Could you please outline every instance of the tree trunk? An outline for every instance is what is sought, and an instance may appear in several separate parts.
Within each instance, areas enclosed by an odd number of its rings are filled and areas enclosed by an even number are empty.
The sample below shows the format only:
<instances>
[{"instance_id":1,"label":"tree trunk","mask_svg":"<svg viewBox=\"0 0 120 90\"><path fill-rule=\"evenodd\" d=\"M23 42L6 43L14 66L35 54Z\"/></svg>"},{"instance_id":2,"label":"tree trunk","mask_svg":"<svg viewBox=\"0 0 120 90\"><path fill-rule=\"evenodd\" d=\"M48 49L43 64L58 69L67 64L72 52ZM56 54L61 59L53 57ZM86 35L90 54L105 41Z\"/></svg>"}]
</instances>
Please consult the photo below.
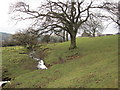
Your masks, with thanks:
<instances>
[{"instance_id":1,"label":"tree trunk","mask_svg":"<svg viewBox=\"0 0 120 90\"><path fill-rule=\"evenodd\" d=\"M65 31L63 31L63 42L65 42Z\"/></svg>"},{"instance_id":2,"label":"tree trunk","mask_svg":"<svg viewBox=\"0 0 120 90\"><path fill-rule=\"evenodd\" d=\"M68 41L68 32L66 32L66 41Z\"/></svg>"},{"instance_id":3,"label":"tree trunk","mask_svg":"<svg viewBox=\"0 0 120 90\"><path fill-rule=\"evenodd\" d=\"M95 33L93 33L93 37L95 37Z\"/></svg>"},{"instance_id":4,"label":"tree trunk","mask_svg":"<svg viewBox=\"0 0 120 90\"><path fill-rule=\"evenodd\" d=\"M70 49L75 49L76 47L76 34L72 34L74 33L70 34L71 42L69 50Z\"/></svg>"},{"instance_id":5,"label":"tree trunk","mask_svg":"<svg viewBox=\"0 0 120 90\"><path fill-rule=\"evenodd\" d=\"M95 37L95 34L96 30L94 28L93 30L93 37Z\"/></svg>"}]
</instances>

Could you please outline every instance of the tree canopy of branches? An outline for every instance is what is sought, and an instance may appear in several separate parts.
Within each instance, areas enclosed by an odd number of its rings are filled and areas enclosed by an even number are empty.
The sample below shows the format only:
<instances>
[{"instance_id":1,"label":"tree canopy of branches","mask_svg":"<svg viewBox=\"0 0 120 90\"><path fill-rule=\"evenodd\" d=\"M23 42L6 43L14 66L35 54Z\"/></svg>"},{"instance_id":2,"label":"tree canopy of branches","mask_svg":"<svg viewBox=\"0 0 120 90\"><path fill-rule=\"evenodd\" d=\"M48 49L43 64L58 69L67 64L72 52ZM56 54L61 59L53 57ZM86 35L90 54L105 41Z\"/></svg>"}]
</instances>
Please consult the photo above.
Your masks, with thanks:
<instances>
[{"instance_id":1,"label":"tree canopy of branches","mask_svg":"<svg viewBox=\"0 0 120 90\"><path fill-rule=\"evenodd\" d=\"M107 2L105 3L104 4L104 9L105 9L113 15L114 16L110 17L116 24L118 24L119 27L120 25L120 3L117 3ZM114 17L116 18L113 18Z\"/></svg>"},{"instance_id":2,"label":"tree canopy of branches","mask_svg":"<svg viewBox=\"0 0 120 90\"><path fill-rule=\"evenodd\" d=\"M104 10L108 12L109 12L110 15L105 15L101 16L109 19L110 19L114 22L120 27L120 1L118 2L104 1L106 2L102 3L102 5L95 7L98 8L103 9Z\"/></svg>"},{"instance_id":3,"label":"tree canopy of branches","mask_svg":"<svg viewBox=\"0 0 120 90\"><path fill-rule=\"evenodd\" d=\"M47 0L46 4L42 5L37 9L39 10L32 10L29 5L23 2L18 2L14 4L11 6L11 10L14 12L19 12L29 15L26 17L22 16L22 18L20 15L16 16L15 17L16 20L22 20L31 19L35 19L35 26L39 28L36 29L40 32L38 33L57 32L60 30L67 31L70 35L71 40L70 49L72 49L76 48L76 35L81 25L87 21L90 15L90 9L92 5L93 2L92 1L88 3L87 3L83 0L78 0L75 2L69 2L71 1L63 2L59 1L55 2Z\"/></svg>"},{"instance_id":4,"label":"tree canopy of branches","mask_svg":"<svg viewBox=\"0 0 120 90\"><path fill-rule=\"evenodd\" d=\"M98 16L96 15L91 14L88 20L89 21L86 21L83 25L82 23L81 29L85 30L87 32L94 37L95 37L95 34L103 31L103 27L101 18L100 17L96 17Z\"/></svg>"},{"instance_id":5,"label":"tree canopy of branches","mask_svg":"<svg viewBox=\"0 0 120 90\"><path fill-rule=\"evenodd\" d=\"M37 35L33 34L30 32L28 31L30 30L25 30L27 31L20 31L13 35L13 39L19 44L23 46L28 49L32 49L36 46L38 42L38 38Z\"/></svg>"}]
</instances>

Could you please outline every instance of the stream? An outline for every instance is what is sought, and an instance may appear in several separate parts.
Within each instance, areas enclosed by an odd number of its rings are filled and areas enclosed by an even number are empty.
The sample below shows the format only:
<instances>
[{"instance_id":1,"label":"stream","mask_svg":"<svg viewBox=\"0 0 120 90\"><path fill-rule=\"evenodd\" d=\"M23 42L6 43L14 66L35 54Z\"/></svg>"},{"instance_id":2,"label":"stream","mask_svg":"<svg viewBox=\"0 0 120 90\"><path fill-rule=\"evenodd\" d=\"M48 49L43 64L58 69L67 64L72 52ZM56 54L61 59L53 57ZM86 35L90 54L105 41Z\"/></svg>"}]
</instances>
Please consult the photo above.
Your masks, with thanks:
<instances>
[{"instance_id":1,"label":"stream","mask_svg":"<svg viewBox=\"0 0 120 90\"><path fill-rule=\"evenodd\" d=\"M36 51L32 51L29 55L29 57L37 61L38 61L38 63L37 68L40 69L49 69L45 66L44 61L39 58L34 57L33 55L35 52Z\"/></svg>"},{"instance_id":2,"label":"stream","mask_svg":"<svg viewBox=\"0 0 120 90\"><path fill-rule=\"evenodd\" d=\"M29 57L37 61L38 63L37 68L40 69L48 69L45 65L43 60L39 58L34 57L33 54L35 54L35 51L32 51L29 55ZM6 83L10 83L10 81L0 81L0 87L4 86Z\"/></svg>"},{"instance_id":3,"label":"stream","mask_svg":"<svg viewBox=\"0 0 120 90\"><path fill-rule=\"evenodd\" d=\"M1 87L7 83L10 83L10 81L0 81L0 87Z\"/></svg>"}]
</instances>

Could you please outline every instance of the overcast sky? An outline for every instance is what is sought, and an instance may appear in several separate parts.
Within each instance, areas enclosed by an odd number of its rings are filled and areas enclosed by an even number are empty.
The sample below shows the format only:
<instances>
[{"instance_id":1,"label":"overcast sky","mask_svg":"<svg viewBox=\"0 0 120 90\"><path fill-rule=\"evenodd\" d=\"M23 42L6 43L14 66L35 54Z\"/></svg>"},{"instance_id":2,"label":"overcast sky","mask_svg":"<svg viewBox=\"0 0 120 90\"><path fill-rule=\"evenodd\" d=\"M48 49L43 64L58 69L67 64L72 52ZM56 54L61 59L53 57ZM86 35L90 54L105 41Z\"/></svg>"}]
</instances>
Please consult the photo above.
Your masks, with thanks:
<instances>
[{"instance_id":1,"label":"overcast sky","mask_svg":"<svg viewBox=\"0 0 120 90\"><path fill-rule=\"evenodd\" d=\"M39 5L41 4L41 2L45 1L43 0L2 0L0 4L0 32L4 32L14 34L16 32L20 29L28 27L30 24L30 22L28 21L22 21L16 24L15 25L15 21L14 23L10 18L10 15L8 13L10 4L13 3L17 2L18 1L24 1L29 3L34 8ZM102 33L117 33L117 30L115 24L113 24L109 25L109 27ZM111 1L118 1L120 0L109 0ZM102 0L97 0L100 1ZM57 0L53 0L55 1ZM87 0L89 1L91 0ZM106 0L108 1L110 1L108 0Z\"/></svg>"}]
</instances>

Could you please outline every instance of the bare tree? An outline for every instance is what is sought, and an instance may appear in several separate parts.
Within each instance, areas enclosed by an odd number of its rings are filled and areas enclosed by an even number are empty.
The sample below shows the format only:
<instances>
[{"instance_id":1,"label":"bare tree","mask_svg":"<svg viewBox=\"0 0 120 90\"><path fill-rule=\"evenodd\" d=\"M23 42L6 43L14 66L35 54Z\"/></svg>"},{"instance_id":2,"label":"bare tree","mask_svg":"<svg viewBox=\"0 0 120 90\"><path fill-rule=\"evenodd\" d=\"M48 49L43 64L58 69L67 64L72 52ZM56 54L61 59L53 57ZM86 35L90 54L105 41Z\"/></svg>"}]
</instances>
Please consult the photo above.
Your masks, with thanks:
<instances>
[{"instance_id":1,"label":"bare tree","mask_svg":"<svg viewBox=\"0 0 120 90\"><path fill-rule=\"evenodd\" d=\"M100 17L96 17L98 16L96 15L91 14L88 20L89 21L86 21L83 25L82 23L81 29L82 29L89 33L90 33L94 38L96 33L101 32L103 31L103 27L101 18Z\"/></svg>"},{"instance_id":2,"label":"bare tree","mask_svg":"<svg viewBox=\"0 0 120 90\"><path fill-rule=\"evenodd\" d=\"M119 6L120 8L120 3L116 2L116 3L111 2L108 2L104 3L104 5L103 9L104 9L111 13L113 16L109 16L109 18L113 20L119 27L120 25L120 11Z\"/></svg>"},{"instance_id":3,"label":"bare tree","mask_svg":"<svg viewBox=\"0 0 120 90\"><path fill-rule=\"evenodd\" d=\"M87 3L83 0L80 1L78 0L75 2L60 2L62 1L55 2L51 1L47 1L46 4L40 6L38 10L34 10L30 9L30 6L23 2L18 2L15 4L11 6L11 10L15 12L21 12L21 13L29 15L30 16L24 17L16 17L15 15L15 19L19 20L34 19L35 19L36 23L34 25L38 27L40 29L38 29L41 34L42 31L42 33L54 31L54 32L60 30L67 31L70 35L71 40L70 49L72 49L76 48L76 35L78 31L78 30L83 23L87 21L90 15L90 9L92 5L92 1L89 3Z\"/></svg>"},{"instance_id":4,"label":"bare tree","mask_svg":"<svg viewBox=\"0 0 120 90\"><path fill-rule=\"evenodd\" d=\"M55 30L54 34L55 32L55 35L60 36L63 40L62 39L63 42L68 41L68 32L63 30L57 32Z\"/></svg>"},{"instance_id":5,"label":"bare tree","mask_svg":"<svg viewBox=\"0 0 120 90\"><path fill-rule=\"evenodd\" d=\"M65 31L61 30L57 31L55 31L54 34L61 37L62 38L62 42L65 42Z\"/></svg>"},{"instance_id":6,"label":"bare tree","mask_svg":"<svg viewBox=\"0 0 120 90\"><path fill-rule=\"evenodd\" d=\"M66 41L68 41L68 32L66 32Z\"/></svg>"},{"instance_id":7,"label":"bare tree","mask_svg":"<svg viewBox=\"0 0 120 90\"><path fill-rule=\"evenodd\" d=\"M29 28L28 30L20 31L13 35L13 39L16 40L17 43L23 46L28 49L33 49L38 43L38 36L35 34L31 33L31 31Z\"/></svg>"},{"instance_id":8,"label":"bare tree","mask_svg":"<svg viewBox=\"0 0 120 90\"><path fill-rule=\"evenodd\" d=\"M110 19L114 22L120 27L120 1L118 2L104 1L106 2L102 3L103 4L92 8L98 8L106 11L110 14L102 15L99 16L105 18L109 20Z\"/></svg>"},{"instance_id":9,"label":"bare tree","mask_svg":"<svg viewBox=\"0 0 120 90\"><path fill-rule=\"evenodd\" d=\"M44 42L49 43L50 41L50 35L46 35L42 38L41 42Z\"/></svg>"}]
</instances>

